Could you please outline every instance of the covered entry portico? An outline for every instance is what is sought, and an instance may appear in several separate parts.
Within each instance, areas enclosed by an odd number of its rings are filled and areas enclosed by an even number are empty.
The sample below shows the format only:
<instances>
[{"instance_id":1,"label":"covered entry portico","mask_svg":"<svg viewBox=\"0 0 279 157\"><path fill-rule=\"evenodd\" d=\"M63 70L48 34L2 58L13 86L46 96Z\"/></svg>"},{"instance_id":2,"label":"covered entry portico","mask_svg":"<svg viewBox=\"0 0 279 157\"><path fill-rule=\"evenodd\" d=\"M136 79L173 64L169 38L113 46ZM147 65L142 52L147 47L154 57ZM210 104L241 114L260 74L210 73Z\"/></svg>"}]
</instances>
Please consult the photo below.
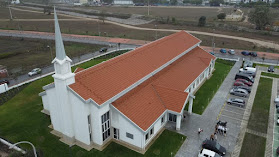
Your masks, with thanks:
<instances>
[{"instance_id":1,"label":"covered entry portico","mask_svg":"<svg viewBox=\"0 0 279 157\"><path fill-rule=\"evenodd\" d=\"M184 108L186 107L184 107L181 112L182 113L179 113L171 111L168 112L168 121L172 123L175 123L176 124L175 127L176 130L180 130L181 125L181 121L183 118ZM189 105L188 108L188 112L190 116L192 113L193 101L195 98L195 96L191 94L190 94L188 98Z\"/></svg>"}]
</instances>

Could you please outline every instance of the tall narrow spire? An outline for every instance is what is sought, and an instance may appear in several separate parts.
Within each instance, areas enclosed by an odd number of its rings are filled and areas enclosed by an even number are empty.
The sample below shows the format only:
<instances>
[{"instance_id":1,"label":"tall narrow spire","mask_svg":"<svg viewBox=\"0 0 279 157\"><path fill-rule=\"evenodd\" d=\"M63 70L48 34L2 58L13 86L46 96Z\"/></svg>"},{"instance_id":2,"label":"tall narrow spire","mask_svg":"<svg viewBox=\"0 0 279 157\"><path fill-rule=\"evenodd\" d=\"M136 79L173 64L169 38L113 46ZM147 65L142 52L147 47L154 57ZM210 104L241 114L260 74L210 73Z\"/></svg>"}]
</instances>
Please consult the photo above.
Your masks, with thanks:
<instances>
[{"instance_id":1,"label":"tall narrow spire","mask_svg":"<svg viewBox=\"0 0 279 157\"><path fill-rule=\"evenodd\" d=\"M54 6L54 8L55 28L55 38L56 54L56 59L60 60L64 60L66 57L66 55L63 43L62 36L61 34L59 25L57 16L56 11Z\"/></svg>"}]
</instances>

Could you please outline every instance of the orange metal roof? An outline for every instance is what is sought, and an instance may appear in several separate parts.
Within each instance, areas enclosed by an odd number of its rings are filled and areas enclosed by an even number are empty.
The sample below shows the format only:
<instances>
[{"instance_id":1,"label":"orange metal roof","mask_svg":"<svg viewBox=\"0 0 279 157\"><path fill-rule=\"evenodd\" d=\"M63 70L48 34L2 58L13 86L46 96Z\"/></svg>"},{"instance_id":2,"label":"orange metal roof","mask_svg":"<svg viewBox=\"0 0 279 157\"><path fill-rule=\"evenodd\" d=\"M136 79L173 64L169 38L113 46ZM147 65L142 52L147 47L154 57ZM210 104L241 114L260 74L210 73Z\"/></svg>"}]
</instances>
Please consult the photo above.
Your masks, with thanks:
<instances>
[{"instance_id":1,"label":"orange metal roof","mask_svg":"<svg viewBox=\"0 0 279 157\"><path fill-rule=\"evenodd\" d=\"M216 58L199 47L197 47L192 50L173 63L126 94L111 104L115 107L143 130L147 130L158 118L166 109L171 110L180 113L182 110L188 94L184 91L209 65L211 60Z\"/></svg>"},{"instance_id":2,"label":"orange metal roof","mask_svg":"<svg viewBox=\"0 0 279 157\"><path fill-rule=\"evenodd\" d=\"M144 77L152 72L164 64L177 56L201 41L184 31L180 31L182 32L175 33L171 35L150 43L134 50L128 53L122 55L88 69L82 71L76 74L75 79L75 83L69 86L85 100L92 98L97 104L101 104L108 100L125 89Z\"/></svg>"},{"instance_id":3,"label":"orange metal roof","mask_svg":"<svg viewBox=\"0 0 279 157\"><path fill-rule=\"evenodd\" d=\"M74 73L77 73L85 69L78 67L74 70Z\"/></svg>"}]
</instances>

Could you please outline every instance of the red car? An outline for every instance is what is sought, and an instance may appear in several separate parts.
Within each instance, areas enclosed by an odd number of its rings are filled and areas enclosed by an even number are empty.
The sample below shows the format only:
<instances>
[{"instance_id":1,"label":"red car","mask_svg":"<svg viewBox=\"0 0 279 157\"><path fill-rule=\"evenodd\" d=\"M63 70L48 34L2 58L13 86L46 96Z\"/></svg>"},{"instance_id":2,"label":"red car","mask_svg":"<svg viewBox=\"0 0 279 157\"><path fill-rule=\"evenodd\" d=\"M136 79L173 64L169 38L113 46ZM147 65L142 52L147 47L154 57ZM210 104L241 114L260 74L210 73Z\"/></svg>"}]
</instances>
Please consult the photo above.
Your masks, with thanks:
<instances>
[{"instance_id":1,"label":"red car","mask_svg":"<svg viewBox=\"0 0 279 157\"><path fill-rule=\"evenodd\" d=\"M234 84L234 86L248 86L246 85L242 82L238 81L235 81Z\"/></svg>"},{"instance_id":2,"label":"red car","mask_svg":"<svg viewBox=\"0 0 279 157\"><path fill-rule=\"evenodd\" d=\"M248 81L244 79L236 79L237 82L242 82L246 85L251 86L253 85L253 83Z\"/></svg>"}]
</instances>

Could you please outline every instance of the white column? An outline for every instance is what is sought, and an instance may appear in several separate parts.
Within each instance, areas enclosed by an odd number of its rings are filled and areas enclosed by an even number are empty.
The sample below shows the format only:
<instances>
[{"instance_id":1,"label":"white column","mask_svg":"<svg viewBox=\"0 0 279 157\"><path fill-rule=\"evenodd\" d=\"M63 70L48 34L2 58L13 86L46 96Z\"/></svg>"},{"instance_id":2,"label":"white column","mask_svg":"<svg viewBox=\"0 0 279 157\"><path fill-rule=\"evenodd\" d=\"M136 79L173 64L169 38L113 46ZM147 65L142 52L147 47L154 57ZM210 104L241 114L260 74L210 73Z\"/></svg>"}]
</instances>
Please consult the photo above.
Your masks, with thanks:
<instances>
[{"instance_id":1,"label":"white column","mask_svg":"<svg viewBox=\"0 0 279 157\"><path fill-rule=\"evenodd\" d=\"M181 122L181 115L177 115L176 124L176 130L180 130Z\"/></svg>"},{"instance_id":2,"label":"white column","mask_svg":"<svg viewBox=\"0 0 279 157\"><path fill-rule=\"evenodd\" d=\"M190 114L192 114L192 110L193 102L193 98L191 97L189 97L189 101L188 112Z\"/></svg>"}]
</instances>

